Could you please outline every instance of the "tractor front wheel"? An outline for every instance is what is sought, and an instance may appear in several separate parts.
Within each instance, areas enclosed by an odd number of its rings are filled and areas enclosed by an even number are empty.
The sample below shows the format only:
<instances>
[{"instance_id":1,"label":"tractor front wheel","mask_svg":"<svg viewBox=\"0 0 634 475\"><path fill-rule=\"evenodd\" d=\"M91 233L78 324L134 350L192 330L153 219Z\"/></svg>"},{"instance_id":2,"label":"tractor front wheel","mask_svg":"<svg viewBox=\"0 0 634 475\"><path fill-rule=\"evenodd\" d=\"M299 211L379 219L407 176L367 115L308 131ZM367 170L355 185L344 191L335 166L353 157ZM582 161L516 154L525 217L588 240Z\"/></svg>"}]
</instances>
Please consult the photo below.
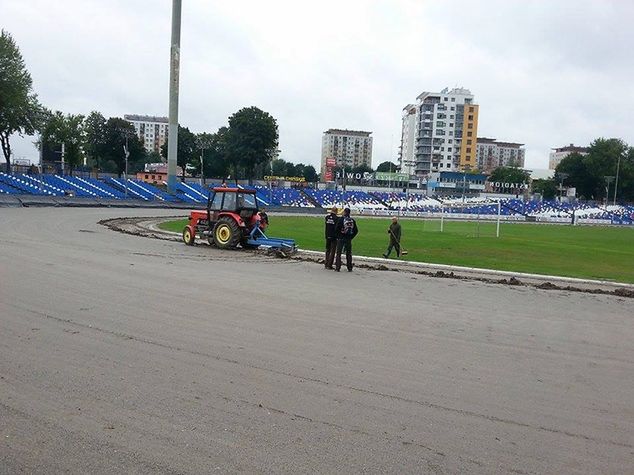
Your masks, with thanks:
<instances>
[{"instance_id":1,"label":"tractor front wheel","mask_svg":"<svg viewBox=\"0 0 634 475\"><path fill-rule=\"evenodd\" d=\"M237 247L240 241L240 230L238 224L232 218L222 217L217 223L213 231L213 240L216 246L221 249L229 249Z\"/></svg>"},{"instance_id":2,"label":"tractor front wheel","mask_svg":"<svg viewBox=\"0 0 634 475\"><path fill-rule=\"evenodd\" d=\"M195 233L190 225L186 225L184 229L182 235L183 241L188 245L194 245L195 241Z\"/></svg>"}]
</instances>

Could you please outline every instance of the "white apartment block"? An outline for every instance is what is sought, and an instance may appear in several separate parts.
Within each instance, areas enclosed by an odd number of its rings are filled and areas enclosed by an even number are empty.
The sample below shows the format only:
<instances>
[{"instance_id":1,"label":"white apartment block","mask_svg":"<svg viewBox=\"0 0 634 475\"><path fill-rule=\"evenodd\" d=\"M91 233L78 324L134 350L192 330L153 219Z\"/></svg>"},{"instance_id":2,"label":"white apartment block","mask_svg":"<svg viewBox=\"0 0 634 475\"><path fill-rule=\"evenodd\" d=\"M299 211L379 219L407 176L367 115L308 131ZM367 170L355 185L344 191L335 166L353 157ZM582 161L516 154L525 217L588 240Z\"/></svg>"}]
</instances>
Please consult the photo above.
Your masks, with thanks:
<instances>
[{"instance_id":1,"label":"white apartment block","mask_svg":"<svg viewBox=\"0 0 634 475\"><path fill-rule=\"evenodd\" d=\"M131 115L124 115L124 119L130 122L134 125L137 135L144 145L146 151L150 152L155 151L160 153L160 148L167 140L169 128L169 122L167 117L161 117L129 114Z\"/></svg>"},{"instance_id":2,"label":"white apartment block","mask_svg":"<svg viewBox=\"0 0 634 475\"><path fill-rule=\"evenodd\" d=\"M438 93L424 92L417 97L417 104L411 104L403 108L401 145L399 158L402 171L411 170L411 163L414 163L413 172L423 178L433 172L446 171L468 170L476 168L475 162L479 106L473 103L474 97L468 89L461 88L445 89Z\"/></svg>"},{"instance_id":3,"label":"white apartment block","mask_svg":"<svg viewBox=\"0 0 634 475\"><path fill-rule=\"evenodd\" d=\"M557 148L553 148L549 155L549 169L555 170L558 164L566 157L571 153L576 152L582 155L587 155L589 149L586 147L581 147L571 144L568 146Z\"/></svg>"},{"instance_id":4,"label":"white apartment block","mask_svg":"<svg viewBox=\"0 0 634 475\"><path fill-rule=\"evenodd\" d=\"M400 172L415 175L416 157L415 152L416 143L417 107L413 104L409 104L403 109L402 116L402 131L401 144L399 152L399 156Z\"/></svg>"},{"instance_id":5,"label":"white apartment block","mask_svg":"<svg viewBox=\"0 0 634 475\"><path fill-rule=\"evenodd\" d=\"M499 142L495 139L491 138L477 137L476 155L477 169L484 173L489 173L499 167L510 167L508 166L523 168L525 163L525 151L523 144L508 142Z\"/></svg>"},{"instance_id":6,"label":"white apartment block","mask_svg":"<svg viewBox=\"0 0 634 475\"><path fill-rule=\"evenodd\" d=\"M345 167L351 169L361 165L372 166L372 141L371 132L347 130L348 129L328 129L324 134L322 138L321 169L322 177L326 176L326 163L327 159L334 159L336 168Z\"/></svg>"}]
</instances>

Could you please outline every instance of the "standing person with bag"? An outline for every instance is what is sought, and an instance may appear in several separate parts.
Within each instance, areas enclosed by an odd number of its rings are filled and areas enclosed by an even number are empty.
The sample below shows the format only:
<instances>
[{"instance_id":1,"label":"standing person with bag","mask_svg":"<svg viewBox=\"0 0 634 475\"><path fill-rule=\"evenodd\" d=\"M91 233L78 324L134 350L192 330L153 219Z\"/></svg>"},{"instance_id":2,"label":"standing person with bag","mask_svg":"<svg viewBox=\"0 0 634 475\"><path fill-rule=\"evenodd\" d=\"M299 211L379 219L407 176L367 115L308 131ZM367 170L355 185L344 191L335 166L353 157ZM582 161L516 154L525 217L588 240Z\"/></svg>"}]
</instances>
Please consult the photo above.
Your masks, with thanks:
<instances>
[{"instance_id":1,"label":"standing person with bag","mask_svg":"<svg viewBox=\"0 0 634 475\"><path fill-rule=\"evenodd\" d=\"M396 216L394 216L390 225L387 231L390 236L390 241L387 250L387 252L383 254L383 258L388 258L393 248L396 250L397 257L400 257L401 253L401 248L400 244L401 236L401 226Z\"/></svg>"},{"instance_id":2,"label":"standing person with bag","mask_svg":"<svg viewBox=\"0 0 634 475\"><path fill-rule=\"evenodd\" d=\"M326 242L325 259L325 269L333 269L333 264L337 246L337 235L335 230L339 217L337 216L338 210L336 206L333 206L325 218L325 238Z\"/></svg>"},{"instance_id":3,"label":"standing person with bag","mask_svg":"<svg viewBox=\"0 0 634 475\"><path fill-rule=\"evenodd\" d=\"M337 223L335 230L337 237L337 248L336 255L335 270L339 272L342 264L341 259L342 252L345 247L346 259L346 265L348 272L352 272L353 265L352 262L352 247L351 243L354 238L358 234L358 230L356 222L350 215L350 209L345 207L342 218Z\"/></svg>"}]
</instances>

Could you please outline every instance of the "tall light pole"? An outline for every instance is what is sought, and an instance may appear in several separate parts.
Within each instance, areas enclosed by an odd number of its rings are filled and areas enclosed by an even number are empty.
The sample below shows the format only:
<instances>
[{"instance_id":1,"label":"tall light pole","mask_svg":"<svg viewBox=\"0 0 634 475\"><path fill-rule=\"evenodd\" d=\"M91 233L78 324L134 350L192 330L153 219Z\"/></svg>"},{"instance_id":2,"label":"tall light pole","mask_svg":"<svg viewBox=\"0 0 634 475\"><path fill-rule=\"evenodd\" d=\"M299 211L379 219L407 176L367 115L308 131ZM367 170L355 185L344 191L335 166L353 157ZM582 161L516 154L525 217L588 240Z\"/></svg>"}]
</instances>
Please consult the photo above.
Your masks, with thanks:
<instances>
[{"instance_id":1,"label":"tall light pole","mask_svg":"<svg viewBox=\"0 0 634 475\"><path fill-rule=\"evenodd\" d=\"M563 181L570 175L567 173L558 173L558 176L560 180L560 203L562 202L563 194Z\"/></svg>"},{"instance_id":2,"label":"tall light pole","mask_svg":"<svg viewBox=\"0 0 634 475\"><path fill-rule=\"evenodd\" d=\"M615 179L615 176L604 176L604 178L606 182L606 196L605 201L606 207L609 203L609 186L611 182Z\"/></svg>"},{"instance_id":3,"label":"tall light pole","mask_svg":"<svg viewBox=\"0 0 634 475\"><path fill-rule=\"evenodd\" d=\"M179 89L180 40L181 20L181 0L172 0L172 26L171 35L170 68L169 103L169 122L168 145L168 191L171 193L175 192L176 182L177 149L178 141L178 111Z\"/></svg>"},{"instance_id":4,"label":"tall light pole","mask_svg":"<svg viewBox=\"0 0 634 475\"><path fill-rule=\"evenodd\" d=\"M620 153L618 158L617 165L615 182L614 193L613 205L616 205L617 192L618 186L619 173L621 157L622 153Z\"/></svg>"},{"instance_id":5,"label":"tall light pole","mask_svg":"<svg viewBox=\"0 0 634 475\"><path fill-rule=\"evenodd\" d=\"M128 135L126 132L125 137L125 143L123 147L124 152L125 168L124 174L125 192L126 200L128 197L128 185L127 180L128 170L128 160L129 156L128 139Z\"/></svg>"}]
</instances>

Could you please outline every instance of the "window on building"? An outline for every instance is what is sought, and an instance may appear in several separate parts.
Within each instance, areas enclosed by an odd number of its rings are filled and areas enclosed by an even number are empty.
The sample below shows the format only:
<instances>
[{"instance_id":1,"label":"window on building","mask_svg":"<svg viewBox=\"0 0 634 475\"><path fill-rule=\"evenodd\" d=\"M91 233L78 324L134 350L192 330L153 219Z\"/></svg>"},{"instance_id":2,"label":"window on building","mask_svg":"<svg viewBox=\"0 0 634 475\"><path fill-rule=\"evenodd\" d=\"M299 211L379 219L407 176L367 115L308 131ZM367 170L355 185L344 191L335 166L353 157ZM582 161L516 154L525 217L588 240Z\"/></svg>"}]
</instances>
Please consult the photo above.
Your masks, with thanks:
<instances>
[{"instance_id":1,"label":"window on building","mask_svg":"<svg viewBox=\"0 0 634 475\"><path fill-rule=\"evenodd\" d=\"M472 140L470 139L467 140L467 145L471 145L472 144Z\"/></svg>"},{"instance_id":2,"label":"window on building","mask_svg":"<svg viewBox=\"0 0 634 475\"><path fill-rule=\"evenodd\" d=\"M472 132L470 131L468 131L467 134L468 137L472 137Z\"/></svg>"},{"instance_id":3,"label":"window on building","mask_svg":"<svg viewBox=\"0 0 634 475\"><path fill-rule=\"evenodd\" d=\"M472 121L474 116L472 115L468 115L468 120Z\"/></svg>"},{"instance_id":4,"label":"window on building","mask_svg":"<svg viewBox=\"0 0 634 475\"><path fill-rule=\"evenodd\" d=\"M470 106L468 111L470 112L474 112L474 107Z\"/></svg>"},{"instance_id":5,"label":"window on building","mask_svg":"<svg viewBox=\"0 0 634 475\"><path fill-rule=\"evenodd\" d=\"M452 97L451 100L451 102L455 102L455 97Z\"/></svg>"},{"instance_id":6,"label":"window on building","mask_svg":"<svg viewBox=\"0 0 634 475\"><path fill-rule=\"evenodd\" d=\"M454 123L450 123L449 125L450 127L454 127Z\"/></svg>"},{"instance_id":7,"label":"window on building","mask_svg":"<svg viewBox=\"0 0 634 475\"><path fill-rule=\"evenodd\" d=\"M467 153L470 153L471 152L471 148L469 147L467 147L466 150Z\"/></svg>"},{"instance_id":8,"label":"window on building","mask_svg":"<svg viewBox=\"0 0 634 475\"><path fill-rule=\"evenodd\" d=\"M472 129L473 127L473 123L469 123L468 125L468 129Z\"/></svg>"}]
</instances>

